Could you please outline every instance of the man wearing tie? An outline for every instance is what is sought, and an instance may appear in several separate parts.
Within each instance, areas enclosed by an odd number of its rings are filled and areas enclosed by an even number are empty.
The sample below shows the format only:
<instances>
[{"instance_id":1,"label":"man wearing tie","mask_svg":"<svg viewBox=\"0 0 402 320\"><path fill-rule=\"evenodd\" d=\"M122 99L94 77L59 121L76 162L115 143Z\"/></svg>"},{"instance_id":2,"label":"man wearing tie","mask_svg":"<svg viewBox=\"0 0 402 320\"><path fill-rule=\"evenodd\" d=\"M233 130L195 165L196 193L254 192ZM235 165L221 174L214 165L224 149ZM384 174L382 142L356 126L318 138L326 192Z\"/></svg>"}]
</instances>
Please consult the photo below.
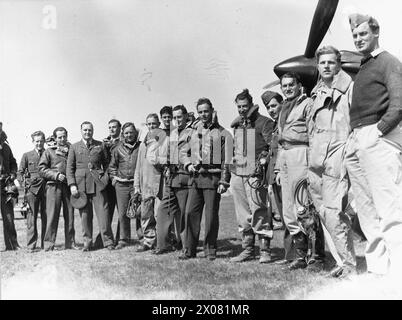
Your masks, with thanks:
<instances>
[{"instance_id":1,"label":"man wearing tie","mask_svg":"<svg viewBox=\"0 0 402 320\"><path fill-rule=\"evenodd\" d=\"M93 139L93 126L91 122L85 121L81 125L82 140L72 145L69 151L67 162L67 182L73 196L77 197L80 191L85 193L87 197L87 203L84 208L79 209L81 218L84 242L84 246L83 251L90 251L92 246L93 224L93 206L94 204L103 244L107 249L114 250L111 222L108 216L108 207L107 194L105 190L107 183L107 156L105 150L101 141Z\"/></svg>"},{"instance_id":2,"label":"man wearing tie","mask_svg":"<svg viewBox=\"0 0 402 320\"><path fill-rule=\"evenodd\" d=\"M23 180L26 179L28 190L26 196L31 210L28 210L27 215L27 249L30 251L35 251L38 237L37 223L38 214L40 210L41 222L41 247L43 250L44 244L44 239L47 221L46 210L45 185L45 181L39 174L39 169L38 167L40 159L44 151L45 136L42 131L36 131L31 136L34 149L23 154L18 172L18 179L21 184L23 184Z\"/></svg>"}]
</instances>

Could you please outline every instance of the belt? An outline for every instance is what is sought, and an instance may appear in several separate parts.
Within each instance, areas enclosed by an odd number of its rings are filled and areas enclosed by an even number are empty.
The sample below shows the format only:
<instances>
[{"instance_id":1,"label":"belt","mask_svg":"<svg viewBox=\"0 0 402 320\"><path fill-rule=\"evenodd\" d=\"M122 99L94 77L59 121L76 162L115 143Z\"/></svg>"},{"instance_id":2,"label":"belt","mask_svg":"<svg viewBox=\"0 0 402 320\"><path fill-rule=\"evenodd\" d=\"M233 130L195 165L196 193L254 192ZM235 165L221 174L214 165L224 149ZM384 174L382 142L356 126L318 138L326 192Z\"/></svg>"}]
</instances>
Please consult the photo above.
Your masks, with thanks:
<instances>
[{"instance_id":1,"label":"belt","mask_svg":"<svg viewBox=\"0 0 402 320\"><path fill-rule=\"evenodd\" d=\"M307 147L309 146L308 142L296 142L280 141L279 143L283 149L287 150L299 147Z\"/></svg>"}]
</instances>

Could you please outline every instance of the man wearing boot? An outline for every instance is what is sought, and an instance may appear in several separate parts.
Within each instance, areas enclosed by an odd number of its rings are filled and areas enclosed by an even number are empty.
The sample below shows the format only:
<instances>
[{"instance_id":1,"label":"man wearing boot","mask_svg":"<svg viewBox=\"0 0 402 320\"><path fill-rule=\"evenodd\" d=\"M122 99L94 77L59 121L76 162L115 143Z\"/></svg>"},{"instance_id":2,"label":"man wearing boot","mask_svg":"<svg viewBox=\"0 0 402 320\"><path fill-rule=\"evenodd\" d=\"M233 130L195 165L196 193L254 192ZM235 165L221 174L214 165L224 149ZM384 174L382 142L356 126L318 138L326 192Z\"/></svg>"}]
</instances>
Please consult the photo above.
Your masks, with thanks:
<instances>
[{"instance_id":1,"label":"man wearing boot","mask_svg":"<svg viewBox=\"0 0 402 320\"><path fill-rule=\"evenodd\" d=\"M275 174L275 170L274 170L277 158L278 150L278 122L279 114L282 108L283 97L279 93L271 91L265 91L261 97L269 115L274 121L275 125L273 131L269 149L267 176L267 182L272 191L273 198L270 203L271 204L275 201L277 207L283 224L282 196L281 187L276 183ZM275 261L275 264L283 265L291 262L294 258L294 254L293 241L288 229L283 225L284 228L283 243L285 253L283 259ZM272 205L268 209L272 210Z\"/></svg>"},{"instance_id":2,"label":"man wearing boot","mask_svg":"<svg viewBox=\"0 0 402 320\"><path fill-rule=\"evenodd\" d=\"M232 258L230 262L244 262L255 258L255 239L257 235L259 239L260 253L259 263L267 263L271 262L270 242L273 236L272 213L267 206L268 196L267 185L264 185L268 151L274 126L274 122L270 119L262 115L258 111L258 106L253 104L253 99L248 90L246 89L237 95L235 101L239 115L232 123L230 127L234 128L234 156L232 170L232 189L239 231L242 233L242 246L244 250L237 256Z\"/></svg>"},{"instance_id":3,"label":"man wearing boot","mask_svg":"<svg viewBox=\"0 0 402 320\"><path fill-rule=\"evenodd\" d=\"M292 73L286 73L280 78L281 89L286 98L279 116L278 131L278 139L279 145L277 162L275 168L277 173L276 180L277 184L281 186L282 190L283 206L283 214L285 225L293 237L296 259L287 266L292 270L307 267L307 255L308 247L307 236L297 220L297 209L295 201L296 184L300 181L307 178L308 172L308 167L307 160L309 143L308 142L307 121L309 113L310 100L302 91L302 86L299 75ZM311 261L315 261L314 268L318 265L323 265L321 257L324 255L324 243L320 232L318 238L316 245L318 255Z\"/></svg>"}]
</instances>

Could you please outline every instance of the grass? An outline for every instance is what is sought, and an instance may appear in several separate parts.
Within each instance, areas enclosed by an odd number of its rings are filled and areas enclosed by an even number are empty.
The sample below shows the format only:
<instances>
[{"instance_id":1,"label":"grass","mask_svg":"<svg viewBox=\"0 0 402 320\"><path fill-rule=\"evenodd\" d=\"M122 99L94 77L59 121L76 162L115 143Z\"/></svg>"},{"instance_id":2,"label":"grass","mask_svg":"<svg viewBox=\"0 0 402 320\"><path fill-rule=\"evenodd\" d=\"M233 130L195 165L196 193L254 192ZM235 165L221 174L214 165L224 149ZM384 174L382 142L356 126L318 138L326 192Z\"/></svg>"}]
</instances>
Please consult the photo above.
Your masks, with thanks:
<instances>
[{"instance_id":1,"label":"grass","mask_svg":"<svg viewBox=\"0 0 402 320\"><path fill-rule=\"evenodd\" d=\"M14 252L0 252L1 284L1 298L6 299L14 298L21 299L178 299L222 300L231 299L252 300L281 299L304 299L318 289L334 285L340 281L326 278L325 272L314 273L304 270L290 272L275 264L259 264L257 260L239 264L230 263L229 258L241 252L241 242L236 222L232 197L223 197L221 202L218 259L211 262L201 257L186 261L178 260L179 251L164 255L156 256L148 252L142 253L135 253L138 243L120 250L110 252L104 249L86 253L72 250L63 250L63 219L60 220L56 245L59 250L48 252L41 251L29 254L25 249ZM277 230L271 245L276 256L283 257L282 240L283 231ZM16 226L20 245L24 246L26 237L26 220L16 219ZM80 218L76 212L75 226L77 244L82 244ZM360 268L365 268L362 260L363 243L356 242ZM94 238L97 233L97 221L94 217ZM112 230L116 230L117 218L115 213ZM1 236L0 248L4 248L4 241ZM201 241L199 250L203 249Z\"/></svg>"}]
</instances>

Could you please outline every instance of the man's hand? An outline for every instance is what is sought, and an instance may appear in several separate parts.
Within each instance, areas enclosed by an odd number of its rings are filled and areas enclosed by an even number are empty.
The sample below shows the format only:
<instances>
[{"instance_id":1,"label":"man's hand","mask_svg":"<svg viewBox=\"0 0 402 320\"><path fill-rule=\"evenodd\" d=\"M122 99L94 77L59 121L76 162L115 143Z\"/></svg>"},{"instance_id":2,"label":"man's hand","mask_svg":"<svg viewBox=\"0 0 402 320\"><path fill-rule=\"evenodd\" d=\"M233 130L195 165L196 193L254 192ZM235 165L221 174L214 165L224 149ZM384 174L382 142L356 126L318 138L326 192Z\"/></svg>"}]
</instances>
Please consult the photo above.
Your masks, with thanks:
<instances>
[{"instance_id":1,"label":"man's hand","mask_svg":"<svg viewBox=\"0 0 402 320\"><path fill-rule=\"evenodd\" d=\"M281 186L281 174L279 171L276 175L275 180L277 185L280 186Z\"/></svg>"},{"instance_id":2,"label":"man's hand","mask_svg":"<svg viewBox=\"0 0 402 320\"><path fill-rule=\"evenodd\" d=\"M261 158L259 161L262 166L265 166L267 162L265 158Z\"/></svg>"},{"instance_id":3,"label":"man's hand","mask_svg":"<svg viewBox=\"0 0 402 320\"><path fill-rule=\"evenodd\" d=\"M226 192L228 188L225 186L221 184L218 186L217 193L222 194Z\"/></svg>"},{"instance_id":4,"label":"man's hand","mask_svg":"<svg viewBox=\"0 0 402 320\"><path fill-rule=\"evenodd\" d=\"M57 180L63 182L67 181L66 180L66 176L64 174L60 173L57 175Z\"/></svg>"},{"instance_id":5,"label":"man's hand","mask_svg":"<svg viewBox=\"0 0 402 320\"><path fill-rule=\"evenodd\" d=\"M71 193L73 196L77 196L78 194L78 190L76 185L72 185L70 188Z\"/></svg>"},{"instance_id":6,"label":"man's hand","mask_svg":"<svg viewBox=\"0 0 402 320\"><path fill-rule=\"evenodd\" d=\"M382 137L383 135L383 134L377 127L377 131L378 137Z\"/></svg>"},{"instance_id":7,"label":"man's hand","mask_svg":"<svg viewBox=\"0 0 402 320\"><path fill-rule=\"evenodd\" d=\"M18 188L22 187L21 186L18 180L17 179L13 179L15 180L13 181L16 187Z\"/></svg>"},{"instance_id":8,"label":"man's hand","mask_svg":"<svg viewBox=\"0 0 402 320\"><path fill-rule=\"evenodd\" d=\"M191 173L195 173L196 171L196 170L193 164L189 164L191 165L188 165L187 170Z\"/></svg>"}]
</instances>

